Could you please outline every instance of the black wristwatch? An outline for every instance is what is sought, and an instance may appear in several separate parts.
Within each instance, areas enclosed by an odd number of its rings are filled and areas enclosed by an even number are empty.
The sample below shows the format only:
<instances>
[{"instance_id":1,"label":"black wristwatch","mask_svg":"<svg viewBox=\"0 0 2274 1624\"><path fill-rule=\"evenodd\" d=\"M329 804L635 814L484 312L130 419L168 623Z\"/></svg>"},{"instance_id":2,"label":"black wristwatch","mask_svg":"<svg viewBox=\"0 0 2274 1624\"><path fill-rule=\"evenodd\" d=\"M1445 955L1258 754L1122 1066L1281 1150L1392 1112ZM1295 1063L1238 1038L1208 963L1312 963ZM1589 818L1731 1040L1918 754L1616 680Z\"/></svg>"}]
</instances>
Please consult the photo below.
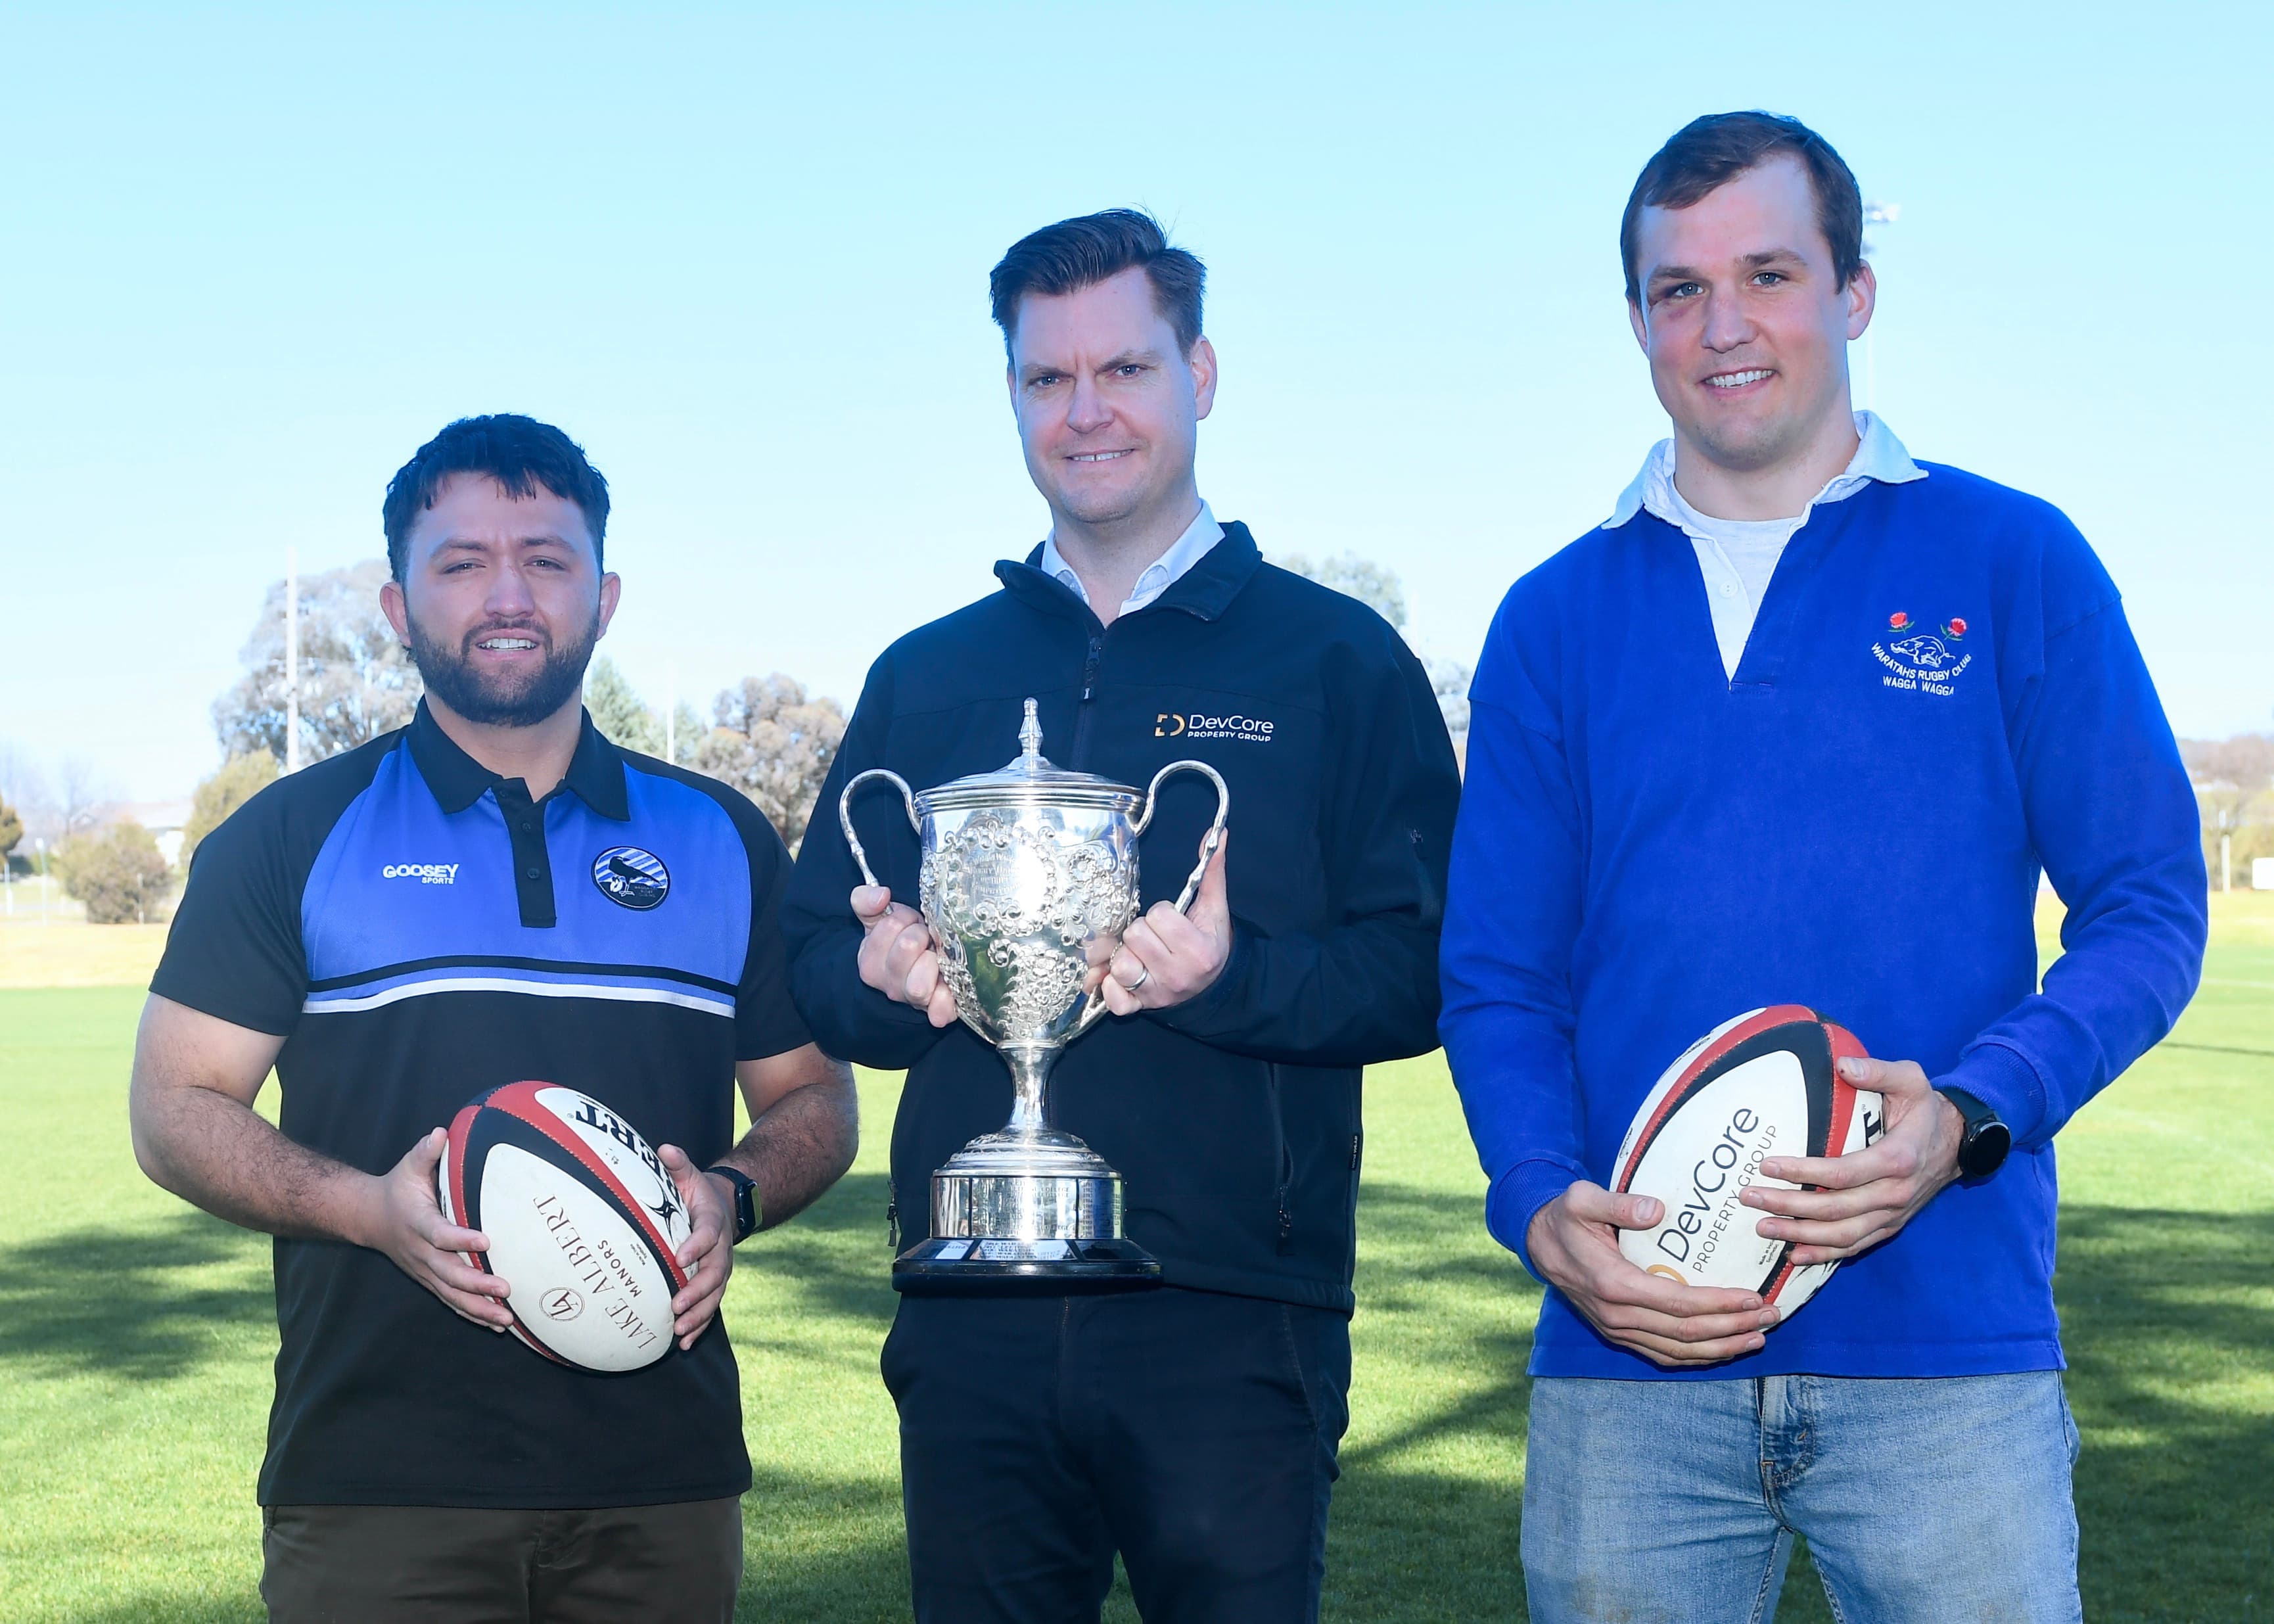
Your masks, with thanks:
<instances>
[{"instance_id":1,"label":"black wristwatch","mask_svg":"<svg viewBox=\"0 0 2274 1624\"><path fill-rule=\"evenodd\" d=\"M728 1180L734 1189L733 1243L738 1244L760 1228L762 1212L756 1181L731 1166L719 1163L706 1170Z\"/></svg>"},{"instance_id":2,"label":"black wristwatch","mask_svg":"<svg viewBox=\"0 0 2274 1624\"><path fill-rule=\"evenodd\" d=\"M1969 1092L1954 1086L1939 1086L1935 1090L1957 1108L1963 1120L1962 1136L1956 1163L1962 1177L1979 1179L1997 1171L2006 1159L2012 1147L2012 1132L1992 1109Z\"/></svg>"}]
</instances>

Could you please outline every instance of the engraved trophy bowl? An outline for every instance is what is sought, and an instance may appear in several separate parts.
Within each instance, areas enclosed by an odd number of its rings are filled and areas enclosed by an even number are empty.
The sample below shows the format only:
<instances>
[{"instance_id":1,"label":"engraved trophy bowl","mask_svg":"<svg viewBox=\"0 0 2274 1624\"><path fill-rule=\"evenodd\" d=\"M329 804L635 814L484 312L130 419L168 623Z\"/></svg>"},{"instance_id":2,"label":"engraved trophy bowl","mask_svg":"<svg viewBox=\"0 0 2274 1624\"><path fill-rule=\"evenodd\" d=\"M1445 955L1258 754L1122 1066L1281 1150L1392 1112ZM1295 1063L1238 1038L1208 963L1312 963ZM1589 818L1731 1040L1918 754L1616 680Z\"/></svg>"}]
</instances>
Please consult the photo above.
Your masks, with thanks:
<instances>
[{"instance_id":1,"label":"engraved trophy bowl","mask_svg":"<svg viewBox=\"0 0 2274 1624\"><path fill-rule=\"evenodd\" d=\"M1159 1263L1122 1234L1122 1177L1080 1139L1050 1124L1048 1077L1065 1048L1106 1012L1102 993L1085 989L1093 966L1103 969L1139 908L1138 838L1149 823L1162 782L1178 771L1202 773L1216 786L1219 806L1176 907L1187 910L1224 829L1229 789L1213 767L1186 759L1163 766L1143 792L1099 776L1060 770L1042 756L1036 701L1027 699L1020 756L1003 769L917 793L889 769L871 769L853 777L840 795L840 821L866 883L877 885L851 820L852 798L870 779L896 785L922 846L920 905L960 1019L1002 1055L1012 1073L1013 1109L1005 1126L969 1142L931 1177L930 1234L894 1259L894 1285L905 1292L964 1290L998 1282L1058 1290L1081 1282L1141 1283L1159 1278Z\"/></svg>"}]
</instances>

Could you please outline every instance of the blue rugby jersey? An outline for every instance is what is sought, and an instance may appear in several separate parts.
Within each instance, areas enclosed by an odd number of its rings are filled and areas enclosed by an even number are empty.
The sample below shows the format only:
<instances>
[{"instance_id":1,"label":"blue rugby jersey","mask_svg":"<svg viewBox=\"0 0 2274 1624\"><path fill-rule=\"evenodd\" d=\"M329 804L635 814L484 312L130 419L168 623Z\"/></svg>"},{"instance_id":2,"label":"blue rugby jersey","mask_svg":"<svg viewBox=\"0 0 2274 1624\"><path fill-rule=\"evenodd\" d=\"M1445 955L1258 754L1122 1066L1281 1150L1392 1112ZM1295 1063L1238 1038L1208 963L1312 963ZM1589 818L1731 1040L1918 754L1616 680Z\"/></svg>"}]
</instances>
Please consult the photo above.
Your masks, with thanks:
<instances>
[{"instance_id":1,"label":"blue rugby jersey","mask_svg":"<svg viewBox=\"0 0 2274 1624\"><path fill-rule=\"evenodd\" d=\"M152 991L234 1024L285 1038L277 1063L282 1132L297 1142L365 1172L381 1174L476 1093L518 1079L552 1080L601 1098L654 1143L674 1142L704 1166L733 1143L734 1062L788 1051L810 1041L787 995L778 914L787 855L766 819L731 787L613 746L586 720L568 774L541 802L481 766L448 739L422 704L412 726L270 786L202 842ZM536 1507L665 1503L738 1494L749 1486L735 1364L722 1325L644 1371L609 1377L563 1367L456 1316L380 1252L335 1242L279 1238L274 1244L281 1349L261 1502Z\"/></svg>"},{"instance_id":2,"label":"blue rugby jersey","mask_svg":"<svg viewBox=\"0 0 2274 1624\"><path fill-rule=\"evenodd\" d=\"M1469 752L1443 935L1442 1035L1489 1184L1488 1229L1521 1256L1532 1215L1577 1178L1605 1182L1632 1115L1664 1066L1704 1031L1750 1008L1793 1002L1824 1011L1883 1058L1909 1060L1989 1102L2013 1129L2015 1150L1997 1173L1945 1189L1894 1238L1851 1260L1756 1354L1700 1372L1668 1372L1601 1339L1556 1291L1543 1303L1530 1365L1534 1375L1694 1380L1788 1373L1907 1378L2057 1369L2063 1363L2052 1289L2057 1200L2053 1137L2075 1111L2166 1033L2195 989L2206 932L2205 879L2192 791L2112 581L2077 530L2050 505L1950 467L1925 464L1929 477L1868 487L1811 511L1777 564L1734 675L1721 663L1697 556L1682 531L1645 510L1583 537L1514 583L1490 629L1472 688ZM2061 957L2039 981L2031 914L2042 872L2067 904Z\"/></svg>"}]
</instances>

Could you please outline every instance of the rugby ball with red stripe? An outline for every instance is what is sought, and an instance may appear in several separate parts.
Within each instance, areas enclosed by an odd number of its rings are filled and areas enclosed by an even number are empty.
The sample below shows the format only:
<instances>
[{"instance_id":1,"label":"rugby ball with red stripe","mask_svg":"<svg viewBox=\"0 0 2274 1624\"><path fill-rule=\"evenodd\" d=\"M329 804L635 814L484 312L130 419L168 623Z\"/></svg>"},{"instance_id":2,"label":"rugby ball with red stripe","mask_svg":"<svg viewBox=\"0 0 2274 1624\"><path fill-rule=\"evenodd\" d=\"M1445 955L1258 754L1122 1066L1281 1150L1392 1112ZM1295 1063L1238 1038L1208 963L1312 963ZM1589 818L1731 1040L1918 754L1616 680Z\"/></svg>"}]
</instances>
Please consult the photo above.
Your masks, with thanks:
<instances>
[{"instance_id":1,"label":"rugby ball with red stripe","mask_svg":"<svg viewBox=\"0 0 2274 1624\"><path fill-rule=\"evenodd\" d=\"M539 1081L522 1081L490 1090L470 1101L455 1117L437 1173L442 1214L453 1223L483 1231L491 1244L486 1254L466 1254L467 1261L508 1282L513 1335L547 1359L591 1371L618 1372L640 1369L665 1357L673 1345L671 1298L689 1279L675 1255L692 1229L677 1186L647 1141L611 1108L579 1091Z\"/></svg>"},{"instance_id":2,"label":"rugby ball with red stripe","mask_svg":"<svg viewBox=\"0 0 2274 1624\"><path fill-rule=\"evenodd\" d=\"M1762 1162L1777 1155L1823 1157L1850 1154L1879 1140L1885 1124L1882 1095L1853 1087L1837 1074L1836 1059L1867 1054L1854 1034L1807 1007L1788 1004L1756 1010L1725 1023L1692 1045L1665 1071L1637 1112L1614 1166L1612 1190L1656 1197L1664 1212L1656 1228L1620 1231L1621 1252L1640 1267L1686 1285L1752 1290L1788 1315L1823 1286L1837 1263L1796 1267L1790 1261L1791 1244L1758 1235L1755 1226L1766 1214L1740 1202L1747 1187L1798 1188L1760 1173Z\"/></svg>"}]
</instances>

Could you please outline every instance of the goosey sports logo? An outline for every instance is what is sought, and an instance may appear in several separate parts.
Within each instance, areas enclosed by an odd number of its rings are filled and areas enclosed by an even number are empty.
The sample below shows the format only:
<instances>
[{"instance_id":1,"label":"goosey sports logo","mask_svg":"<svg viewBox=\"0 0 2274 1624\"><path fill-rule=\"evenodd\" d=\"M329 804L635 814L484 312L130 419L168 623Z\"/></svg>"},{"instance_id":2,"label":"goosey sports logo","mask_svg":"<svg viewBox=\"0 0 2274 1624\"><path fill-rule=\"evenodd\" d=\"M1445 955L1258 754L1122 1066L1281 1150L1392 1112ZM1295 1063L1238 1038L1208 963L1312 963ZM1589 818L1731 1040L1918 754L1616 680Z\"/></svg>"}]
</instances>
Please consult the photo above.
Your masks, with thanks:
<instances>
[{"instance_id":1,"label":"goosey sports logo","mask_svg":"<svg viewBox=\"0 0 2274 1624\"><path fill-rule=\"evenodd\" d=\"M1940 625L1939 634L1920 628L1907 612L1898 611L1888 616L1887 635L1872 644L1872 654L1886 669L1881 679L1885 687L1946 696L1954 693L1956 681L1973 663L1974 653L1961 647L1969 629L1965 618L1954 616Z\"/></svg>"}]
</instances>

